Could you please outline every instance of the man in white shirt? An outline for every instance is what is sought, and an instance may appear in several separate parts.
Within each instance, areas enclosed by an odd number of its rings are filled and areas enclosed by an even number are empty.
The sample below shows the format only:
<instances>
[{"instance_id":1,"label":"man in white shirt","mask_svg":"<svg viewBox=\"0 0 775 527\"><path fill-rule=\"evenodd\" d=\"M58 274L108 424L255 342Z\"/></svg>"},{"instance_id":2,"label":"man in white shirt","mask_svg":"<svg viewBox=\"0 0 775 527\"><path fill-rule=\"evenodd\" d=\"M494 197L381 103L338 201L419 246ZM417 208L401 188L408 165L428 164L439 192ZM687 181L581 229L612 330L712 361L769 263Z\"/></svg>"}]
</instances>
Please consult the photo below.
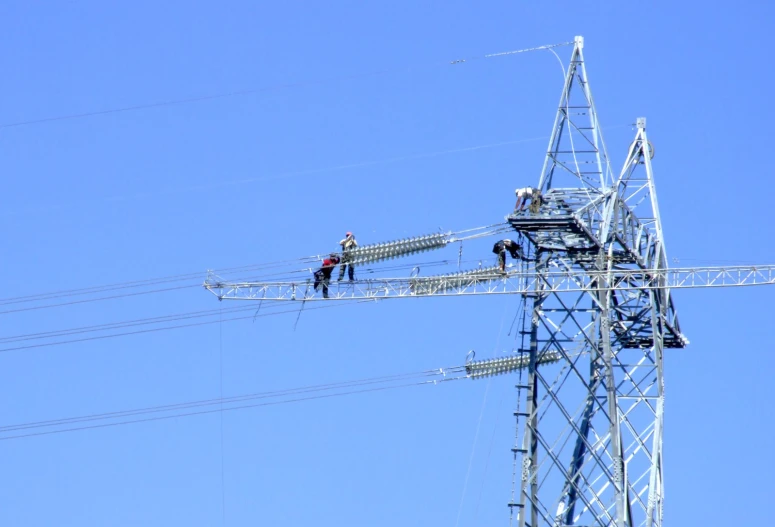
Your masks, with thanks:
<instances>
[{"instance_id":1,"label":"man in white shirt","mask_svg":"<svg viewBox=\"0 0 775 527\"><path fill-rule=\"evenodd\" d=\"M541 194L539 189L531 187L526 187L524 188L520 188L515 191L517 198L515 208L515 212L524 210L528 199L531 199L530 212L537 213L541 204Z\"/></svg>"},{"instance_id":2,"label":"man in white shirt","mask_svg":"<svg viewBox=\"0 0 775 527\"><path fill-rule=\"evenodd\" d=\"M338 281L340 281L344 278L345 271L349 263L348 276L350 281L354 281L354 269L351 260L350 251L358 246L357 242L351 232L347 232L345 239L341 240L339 243L342 248L342 254L341 263Z\"/></svg>"},{"instance_id":3,"label":"man in white shirt","mask_svg":"<svg viewBox=\"0 0 775 527\"><path fill-rule=\"evenodd\" d=\"M533 197L534 191L533 187L517 188L515 192L516 193L517 199L515 207L515 211L519 211L524 210L527 200Z\"/></svg>"}]
</instances>

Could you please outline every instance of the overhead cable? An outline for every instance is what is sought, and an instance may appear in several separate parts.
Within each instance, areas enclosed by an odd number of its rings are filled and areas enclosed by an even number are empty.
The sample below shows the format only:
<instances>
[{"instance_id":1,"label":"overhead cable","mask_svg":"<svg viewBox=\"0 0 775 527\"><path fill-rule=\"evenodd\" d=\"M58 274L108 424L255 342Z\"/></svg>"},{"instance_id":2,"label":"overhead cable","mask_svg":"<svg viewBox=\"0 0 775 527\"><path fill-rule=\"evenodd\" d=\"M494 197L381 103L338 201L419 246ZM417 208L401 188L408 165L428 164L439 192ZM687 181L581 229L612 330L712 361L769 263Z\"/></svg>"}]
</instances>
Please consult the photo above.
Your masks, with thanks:
<instances>
[{"instance_id":1,"label":"overhead cable","mask_svg":"<svg viewBox=\"0 0 775 527\"><path fill-rule=\"evenodd\" d=\"M123 293L112 295L89 298L9 309L0 311L1 315L91 303L125 298L202 287L201 279L204 273L197 273L195 276L196 280L184 285ZM142 287L144 283L132 284L134 285L116 287L108 286L100 291L97 287L91 288L87 291L83 290L76 290L71 294L62 292L55 296L44 297L47 294L31 295L29 299L22 297L16 297L12 303L33 302L39 298L43 300L60 297L75 296L84 296L98 292ZM314 270L313 266L300 269L288 270L275 273L263 273L259 275L239 276L230 279L240 281L256 281L269 279L278 280L291 280L297 277L290 275L311 274ZM359 267L359 274L366 274L370 275L398 270L411 269L417 264L405 264L383 267ZM452 260L445 259L421 263L423 267L435 267L449 264ZM308 264L323 259L322 255L314 257L305 257L295 261ZM261 270L261 266L248 266L239 268L242 272L249 267L253 270ZM148 284L161 282L151 282L149 279ZM281 266L269 266L268 268Z\"/></svg>"},{"instance_id":2,"label":"overhead cable","mask_svg":"<svg viewBox=\"0 0 775 527\"><path fill-rule=\"evenodd\" d=\"M219 408L193 411L168 415L149 417L97 424L84 425L75 427L71 426L54 430L31 432L7 436L0 435L0 441L55 434L91 429L102 428L185 417L261 407L295 403L299 402L345 396L348 395L382 391L425 385L434 385L461 379L466 377L448 377L440 379L419 381L364 388L305 396L287 399Z\"/></svg>"},{"instance_id":3,"label":"overhead cable","mask_svg":"<svg viewBox=\"0 0 775 527\"><path fill-rule=\"evenodd\" d=\"M311 400L424 385L436 384L468 378L474 379L510 373L526 368L529 362L527 355L511 355L507 357L476 361L470 360L465 365L427 370L402 374L397 374L278 390L260 392L230 397L222 397L119 411L96 413L72 417L0 426L0 440L6 440L146 422L274 405L285 404ZM562 358L559 353L546 351L540 355L536 362L542 364L557 362ZM267 402L242 404L247 402L267 399L276 399ZM142 417L153 414L165 414L152 417ZM199 409L213 406L219 407L211 409ZM468 356L473 359L473 352Z\"/></svg>"},{"instance_id":4,"label":"overhead cable","mask_svg":"<svg viewBox=\"0 0 775 527\"><path fill-rule=\"evenodd\" d=\"M528 355L512 355L507 357L477 361L469 360L466 365L360 379L253 393L229 397L221 397L118 411L97 413L65 418L36 421L0 426L0 440L7 440L132 424L276 405L417 386L432 385L469 378L475 379L514 372L528 367ZM559 353L546 351L538 357L537 363L546 364L559 361L561 357ZM257 404L251 401L271 399ZM215 406L219 408L201 409ZM468 355L472 359L475 353Z\"/></svg>"},{"instance_id":5,"label":"overhead cable","mask_svg":"<svg viewBox=\"0 0 775 527\"><path fill-rule=\"evenodd\" d=\"M129 281L79 288L11 297L0 298L0 305L4 305L52 299L65 297L98 293L131 288L135 288L200 278L204 274L200 271L198 272L164 276L139 280ZM293 262L306 261L311 262L317 260L319 256L308 256L295 259L285 260L218 269L216 270L221 273L232 272L246 272L276 267Z\"/></svg>"},{"instance_id":6,"label":"overhead cable","mask_svg":"<svg viewBox=\"0 0 775 527\"><path fill-rule=\"evenodd\" d=\"M465 371L463 366L454 368L438 369L409 373L374 377L356 380L330 383L246 394L237 396L213 398L166 405L158 405L121 411L98 413L66 418L31 422L12 425L0 426L0 434L17 431L95 421L171 411L176 411L209 406L237 403L259 399L275 398L340 389L348 389L356 387L393 382L402 382L412 379L437 376Z\"/></svg>"},{"instance_id":7,"label":"overhead cable","mask_svg":"<svg viewBox=\"0 0 775 527\"><path fill-rule=\"evenodd\" d=\"M399 256L412 254L444 246L448 243L493 235L509 228L505 223L492 225L443 234L435 234L393 242L377 243L360 247L353 251L354 263L361 265L378 262ZM202 277L204 273L188 273L174 275L65 290L4 298L0 299L0 306L31 303L78 296L84 296L133 289L140 289L149 286L194 280ZM202 284L197 282L190 284L157 288L144 291L132 292L25 307L0 310L0 315L28 311L82 304L198 287ZM312 264L323 260L323 254L284 260L214 270L212 274L241 273L278 269L300 263ZM310 268L275 273L275 277L280 274L308 272ZM273 276L262 273L264 277L251 277L255 280Z\"/></svg>"},{"instance_id":8,"label":"overhead cable","mask_svg":"<svg viewBox=\"0 0 775 527\"><path fill-rule=\"evenodd\" d=\"M279 83L257 88L231 91L143 104L137 104L109 109L60 115L0 124L0 129L18 127L57 121L69 120L141 110L165 107L205 101L277 91L285 89L312 86L317 86L339 81L380 76L397 73L404 73L413 69L421 69L451 64L459 64L474 60L495 58L553 48L573 44L570 42L488 54L449 61L439 61L407 68L398 68L360 73L342 76L294 82Z\"/></svg>"}]
</instances>

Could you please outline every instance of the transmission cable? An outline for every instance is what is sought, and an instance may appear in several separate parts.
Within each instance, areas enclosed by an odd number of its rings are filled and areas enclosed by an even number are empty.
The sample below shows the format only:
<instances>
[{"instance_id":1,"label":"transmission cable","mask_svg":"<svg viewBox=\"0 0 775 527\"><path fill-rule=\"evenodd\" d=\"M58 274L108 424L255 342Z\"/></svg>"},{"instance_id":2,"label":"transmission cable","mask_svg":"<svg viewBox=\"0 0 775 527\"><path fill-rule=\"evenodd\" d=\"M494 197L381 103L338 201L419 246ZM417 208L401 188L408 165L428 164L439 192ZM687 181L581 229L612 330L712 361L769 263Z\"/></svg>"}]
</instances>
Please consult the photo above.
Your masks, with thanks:
<instances>
[{"instance_id":1,"label":"transmission cable","mask_svg":"<svg viewBox=\"0 0 775 527\"><path fill-rule=\"evenodd\" d=\"M39 431L13 435L0 436L0 440L18 439L36 436L57 434L82 430L101 428L186 417L267 406L288 404L318 399L338 397L348 395L390 390L425 385L433 385L467 378L463 375L455 377L445 376L449 372L442 370L435 370L435 375L440 375L444 378L406 382L399 384L365 387L378 382L352 382L344 386L333 389L356 388L332 393L321 393L300 397L220 408L181 412L167 415L140 418L114 422L67 427L54 430ZM97 420L136 415L144 415L164 411L156 406L149 409L141 409L133 411L115 412L109 417L105 414L97 414L86 416L3 427L0 433L44 428L54 426L60 423L71 425ZM301 389L280 391L292 395L301 394L319 391L329 391L333 388L314 387L306 390ZM257 394L253 396L245 396L235 402L240 402L271 397L283 397L282 393L277 392L273 394ZM184 402L180 410L219 404L219 399L212 402L187 406ZM462 371L463 367L458 367L457 372ZM391 381L378 381L384 384Z\"/></svg>"},{"instance_id":2,"label":"transmission cable","mask_svg":"<svg viewBox=\"0 0 775 527\"><path fill-rule=\"evenodd\" d=\"M166 323L197 318L212 317L223 313L230 314L254 311L254 306L237 306L229 308L191 311L153 317L149 317L84 326L22 334L0 337L0 345L33 340L41 340L87 333L92 333L140 326ZM450 264L452 260L441 260L422 264L423 268ZM417 267L416 263L389 267L386 270L404 269L408 270ZM17 349L24 349L28 346L0 349L0 351L9 351ZM103 336L104 337L121 336L135 334L134 332ZM180 327L176 325L168 327L156 328L156 330L173 329ZM72 340L43 344L44 345L51 345L68 343ZM466 263L480 261L478 260L467 260ZM281 307L276 303L270 310L274 307Z\"/></svg>"},{"instance_id":3,"label":"transmission cable","mask_svg":"<svg viewBox=\"0 0 775 527\"><path fill-rule=\"evenodd\" d=\"M32 119L22 121L0 124L0 128L11 128L57 121L70 120L89 117L185 104L262 93L292 88L324 85L328 83L407 72L450 64L454 65L477 60L495 58L548 49L574 44L570 42L560 43L496 53L487 54L449 61L436 61L422 65L418 65L407 68L399 68L367 72L327 78L294 82L279 83L262 87L249 89L232 91L144 104L138 104L116 108Z\"/></svg>"},{"instance_id":4,"label":"transmission cable","mask_svg":"<svg viewBox=\"0 0 775 527\"><path fill-rule=\"evenodd\" d=\"M223 309L214 309L194 311L151 317L108 323L32 333L3 337L0 338L0 343L16 342L30 340L34 340L85 333L103 331L114 329L182 320L205 317L215 316L222 312L229 314L253 310L253 306L235 306L235 307Z\"/></svg>"},{"instance_id":5,"label":"transmission cable","mask_svg":"<svg viewBox=\"0 0 775 527\"><path fill-rule=\"evenodd\" d=\"M406 381L411 378L439 376L440 372L449 373L461 373L465 367L454 367L456 368L438 369L408 373L374 377L348 381L344 381L277 390L253 393L236 396L214 398L163 405L158 405L128 410L90 414L73 417L23 423L14 425L0 426L0 433L66 424L80 423L97 420L124 417L175 410L181 410L206 406L237 403L256 399L271 398L309 393L342 388L350 388L388 382Z\"/></svg>"},{"instance_id":6,"label":"transmission cable","mask_svg":"<svg viewBox=\"0 0 775 527\"><path fill-rule=\"evenodd\" d=\"M71 296L79 296L140 287L184 281L196 278L201 278L204 273L189 273L149 279L114 283L105 285L20 296L0 299L0 306L56 299ZM201 283L160 288L152 290L114 295L92 299L86 299L22 308L9 309L0 311L0 315L18 312L65 306L126 297L131 296L136 296L200 286ZM292 259L221 269L213 271L222 274L232 272L248 272L283 267L283 264L320 262L324 255L316 255ZM451 242L471 239L496 234L502 231L507 227L504 223L458 231L450 233ZM458 235L490 229L490 232L481 232L464 236ZM307 270L290 271L298 274Z\"/></svg>"},{"instance_id":7,"label":"transmission cable","mask_svg":"<svg viewBox=\"0 0 775 527\"><path fill-rule=\"evenodd\" d=\"M165 292L202 287L202 282L193 284L128 293L93 298L89 298L65 302L0 311L0 315L82 304ZM259 282L271 278L277 282L296 279L290 274L302 274L311 273L312 268L306 268L279 273L230 279L230 282ZM411 270L419 265L415 263L411 263L384 267L374 266L359 268L359 274L371 275L399 270ZM423 268L445 266L454 261L447 259L420 263ZM35 333L26 335L19 335L16 337L39 335ZM13 337L0 338L1 342ZM466 263L475 262L480 260L467 260ZM142 321L148 319L139 319L136 321Z\"/></svg>"},{"instance_id":8,"label":"transmission cable","mask_svg":"<svg viewBox=\"0 0 775 527\"><path fill-rule=\"evenodd\" d=\"M79 342L83 342L141 334L191 327L201 326L219 323L219 319L212 321L205 321L167 326L158 328L145 329L113 334L88 337L36 344L32 344L7 348L0 348L0 352L5 352L45 347L55 346ZM237 317L224 318L222 322L252 319L290 313L297 313L298 308L293 308L288 310ZM351 305L353 303L347 302L337 302L330 304L307 308L309 310L314 310L330 308L341 306ZM373 303L374 299L366 299L355 302L358 303L364 302ZM241 308L241 311L254 311L254 307L249 307Z\"/></svg>"},{"instance_id":9,"label":"transmission cable","mask_svg":"<svg viewBox=\"0 0 775 527\"><path fill-rule=\"evenodd\" d=\"M156 278L151 278L142 280L128 281L89 287L13 297L9 297L0 299L0 305L12 304L80 295L98 293L116 290L168 283L192 279L200 278L206 273L200 272L165 276ZM319 259L319 256L308 256L300 258L284 260L221 269L215 270L220 273L235 272L246 272L271 268L294 262L313 262Z\"/></svg>"},{"instance_id":10,"label":"transmission cable","mask_svg":"<svg viewBox=\"0 0 775 527\"><path fill-rule=\"evenodd\" d=\"M481 426L486 407L491 384L493 378L488 378L480 409L480 413L477 422L474 438L469 457L467 469L455 524L455 527L459 525L468 486L471 471L478 441ZM499 347L508 304L505 304L496 340L496 344L493 350L492 359L497 357Z\"/></svg>"},{"instance_id":11,"label":"transmission cable","mask_svg":"<svg viewBox=\"0 0 775 527\"><path fill-rule=\"evenodd\" d=\"M78 296L131 288L137 288L153 284L186 280L186 278L173 278L168 280L150 280L80 289L47 294L43 293L26 297L15 297L0 301L0 305L27 303L71 296ZM75 305L181 290L201 287L202 283L198 280L196 283L104 296L93 298L86 298L61 302L2 310L0 315ZM293 279L292 274L312 273L312 267L243 278L233 278L228 282L253 282L264 281L269 278L274 278L274 282L282 282L284 278ZM383 267L374 266L359 268L359 274L374 274L417 267L415 263ZM501 226L490 231L459 237L452 236L450 243L495 235L506 231L507 227ZM452 260L446 259L422 263L422 267L434 267L449 264ZM305 261L309 263L318 262L322 259L322 255L314 257L305 257L298 260L289 260L289 262ZM236 269L246 272L250 270L261 270L263 266L245 266ZM281 265L267 266L262 269L277 268ZM464 261L467 263L479 261L480 259ZM204 273L197 273L196 277L201 278Z\"/></svg>"}]
</instances>

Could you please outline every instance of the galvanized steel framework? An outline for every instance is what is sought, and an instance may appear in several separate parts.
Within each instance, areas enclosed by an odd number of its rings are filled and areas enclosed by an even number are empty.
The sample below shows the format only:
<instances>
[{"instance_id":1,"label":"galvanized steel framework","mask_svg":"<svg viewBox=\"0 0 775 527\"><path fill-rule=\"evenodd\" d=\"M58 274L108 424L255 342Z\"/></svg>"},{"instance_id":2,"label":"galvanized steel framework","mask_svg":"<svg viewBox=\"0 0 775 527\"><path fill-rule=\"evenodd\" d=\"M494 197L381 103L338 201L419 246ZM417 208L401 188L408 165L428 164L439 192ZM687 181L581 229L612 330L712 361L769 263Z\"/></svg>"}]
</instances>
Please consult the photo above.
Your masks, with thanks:
<instances>
[{"instance_id":1,"label":"galvanized steel framework","mask_svg":"<svg viewBox=\"0 0 775 527\"><path fill-rule=\"evenodd\" d=\"M537 212L514 211L507 223L521 235L532 256L522 269L502 276L495 267L442 276L355 281L333 291L329 300L318 299L307 281L274 283L260 282L228 283L212 275L204 285L221 299L335 301L485 294L520 294L532 315L524 318L518 364L527 366L527 382L518 386L519 410L515 414L519 439L513 450L518 471L510 503L512 524L524 526L662 526L663 496L662 442L664 401L663 350L686 346L670 293L670 288L775 284L775 266L668 269L652 169L653 148L647 137L645 119L638 119L636 133L619 176L613 175L601 133L584 63L582 37L576 38L539 184L543 202ZM405 248L409 253L443 247L449 241L444 234L360 249L361 259L400 257Z\"/></svg>"},{"instance_id":2,"label":"galvanized steel framework","mask_svg":"<svg viewBox=\"0 0 775 527\"><path fill-rule=\"evenodd\" d=\"M652 269L611 269L609 282L605 285L599 280L609 275L609 271L579 271L572 269L546 271L538 276L533 265L528 265L525 271L509 272L505 275L497 272L497 267L438 276L409 278L376 278L344 283L340 287L334 284L329 299L323 299L309 288L309 280L286 282L226 282L211 274L204 286L220 299L235 300L295 301L314 302L381 300L430 296L459 296L531 293L541 281L544 292L583 292L608 288L624 291L648 290L660 287L674 289L769 285L775 284L775 265Z\"/></svg>"},{"instance_id":3,"label":"galvanized steel framework","mask_svg":"<svg viewBox=\"0 0 775 527\"><path fill-rule=\"evenodd\" d=\"M663 351L666 344L680 348L686 344L662 277L667 266L651 166L651 151L643 118L638 121L637 133L620 176L614 180L600 130L583 58L583 39L576 39L539 185L546 201L535 215L517 212L508 219L514 228L531 240L536 252L535 272L539 279L530 298L533 313L523 329L529 344L520 351L530 355L525 414L515 416L523 431L523 441L513 449L521 460L521 482L511 504L519 527L543 525L662 526L662 487ZM585 292L563 292L546 288L544 278L553 268L591 277ZM549 352L559 352L565 359L560 368L538 367L538 358ZM625 280L635 287L617 288L623 270L631 271ZM654 279L642 273L652 269ZM636 287L646 281L651 287Z\"/></svg>"}]
</instances>

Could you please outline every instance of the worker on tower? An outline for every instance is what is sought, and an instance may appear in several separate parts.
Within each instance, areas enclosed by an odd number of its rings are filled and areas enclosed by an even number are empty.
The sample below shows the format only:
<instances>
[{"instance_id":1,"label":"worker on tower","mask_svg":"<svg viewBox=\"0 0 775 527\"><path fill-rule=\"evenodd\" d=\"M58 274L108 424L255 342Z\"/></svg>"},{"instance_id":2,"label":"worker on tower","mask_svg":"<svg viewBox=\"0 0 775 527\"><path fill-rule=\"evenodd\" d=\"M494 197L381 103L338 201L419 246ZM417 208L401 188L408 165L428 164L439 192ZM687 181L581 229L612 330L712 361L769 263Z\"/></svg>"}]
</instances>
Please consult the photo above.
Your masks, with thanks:
<instances>
[{"instance_id":1,"label":"worker on tower","mask_svg":"<svg viewBox=\"0 0 775 527\"><path fill-rule=\"evenodd\" d=\"M520 188L515 191L517 198L515 206L515 212L524 210L528 199L532 200L529 208L530 212L537 213L542 202L541 193L539 189L531 187L526 187L524 188Z\"/></svg>"},{"instance_id":2,"label":"worker on tower","mask_svg":"<svg viewBox=\"0 0 775 527\"><path fill-rule=\"evenodd\" d=\"M508 251L514 260L521 257L521 249L519 244L509 239L505 239L497 242L493 247L493 253L498 254L498 262L502 273L505 273L506 250Z\"/></svg>"},{"instance_id":3,"label":"worker on tower","mask_svg":"<svg viewBox=\"0 0 775 527\"><path fill-rule=\"evenodd\" d=\"M354 268L352 262L351 250L358 246L357 242L352 233L348 231L345 238L339 242L339 243L342 248L342 256L340 269L338 279L339 282L344 278L345 270L349 263L348 276L350 281L354 281Z\"/></svg>"},{"instance_id":4,"label":"worker on tower","mask_svg":"<svg viewBox=\"0 0 775 527\"><path fill-rule=\"evenodd\" d=\"M314 273L314 289L316 292L321 285L322 287L323 298L328 298L328 287L333 270L340 261L340 258L333 252L328 258L324 259L322 267Z\"/></svg>"}]
</instances>

